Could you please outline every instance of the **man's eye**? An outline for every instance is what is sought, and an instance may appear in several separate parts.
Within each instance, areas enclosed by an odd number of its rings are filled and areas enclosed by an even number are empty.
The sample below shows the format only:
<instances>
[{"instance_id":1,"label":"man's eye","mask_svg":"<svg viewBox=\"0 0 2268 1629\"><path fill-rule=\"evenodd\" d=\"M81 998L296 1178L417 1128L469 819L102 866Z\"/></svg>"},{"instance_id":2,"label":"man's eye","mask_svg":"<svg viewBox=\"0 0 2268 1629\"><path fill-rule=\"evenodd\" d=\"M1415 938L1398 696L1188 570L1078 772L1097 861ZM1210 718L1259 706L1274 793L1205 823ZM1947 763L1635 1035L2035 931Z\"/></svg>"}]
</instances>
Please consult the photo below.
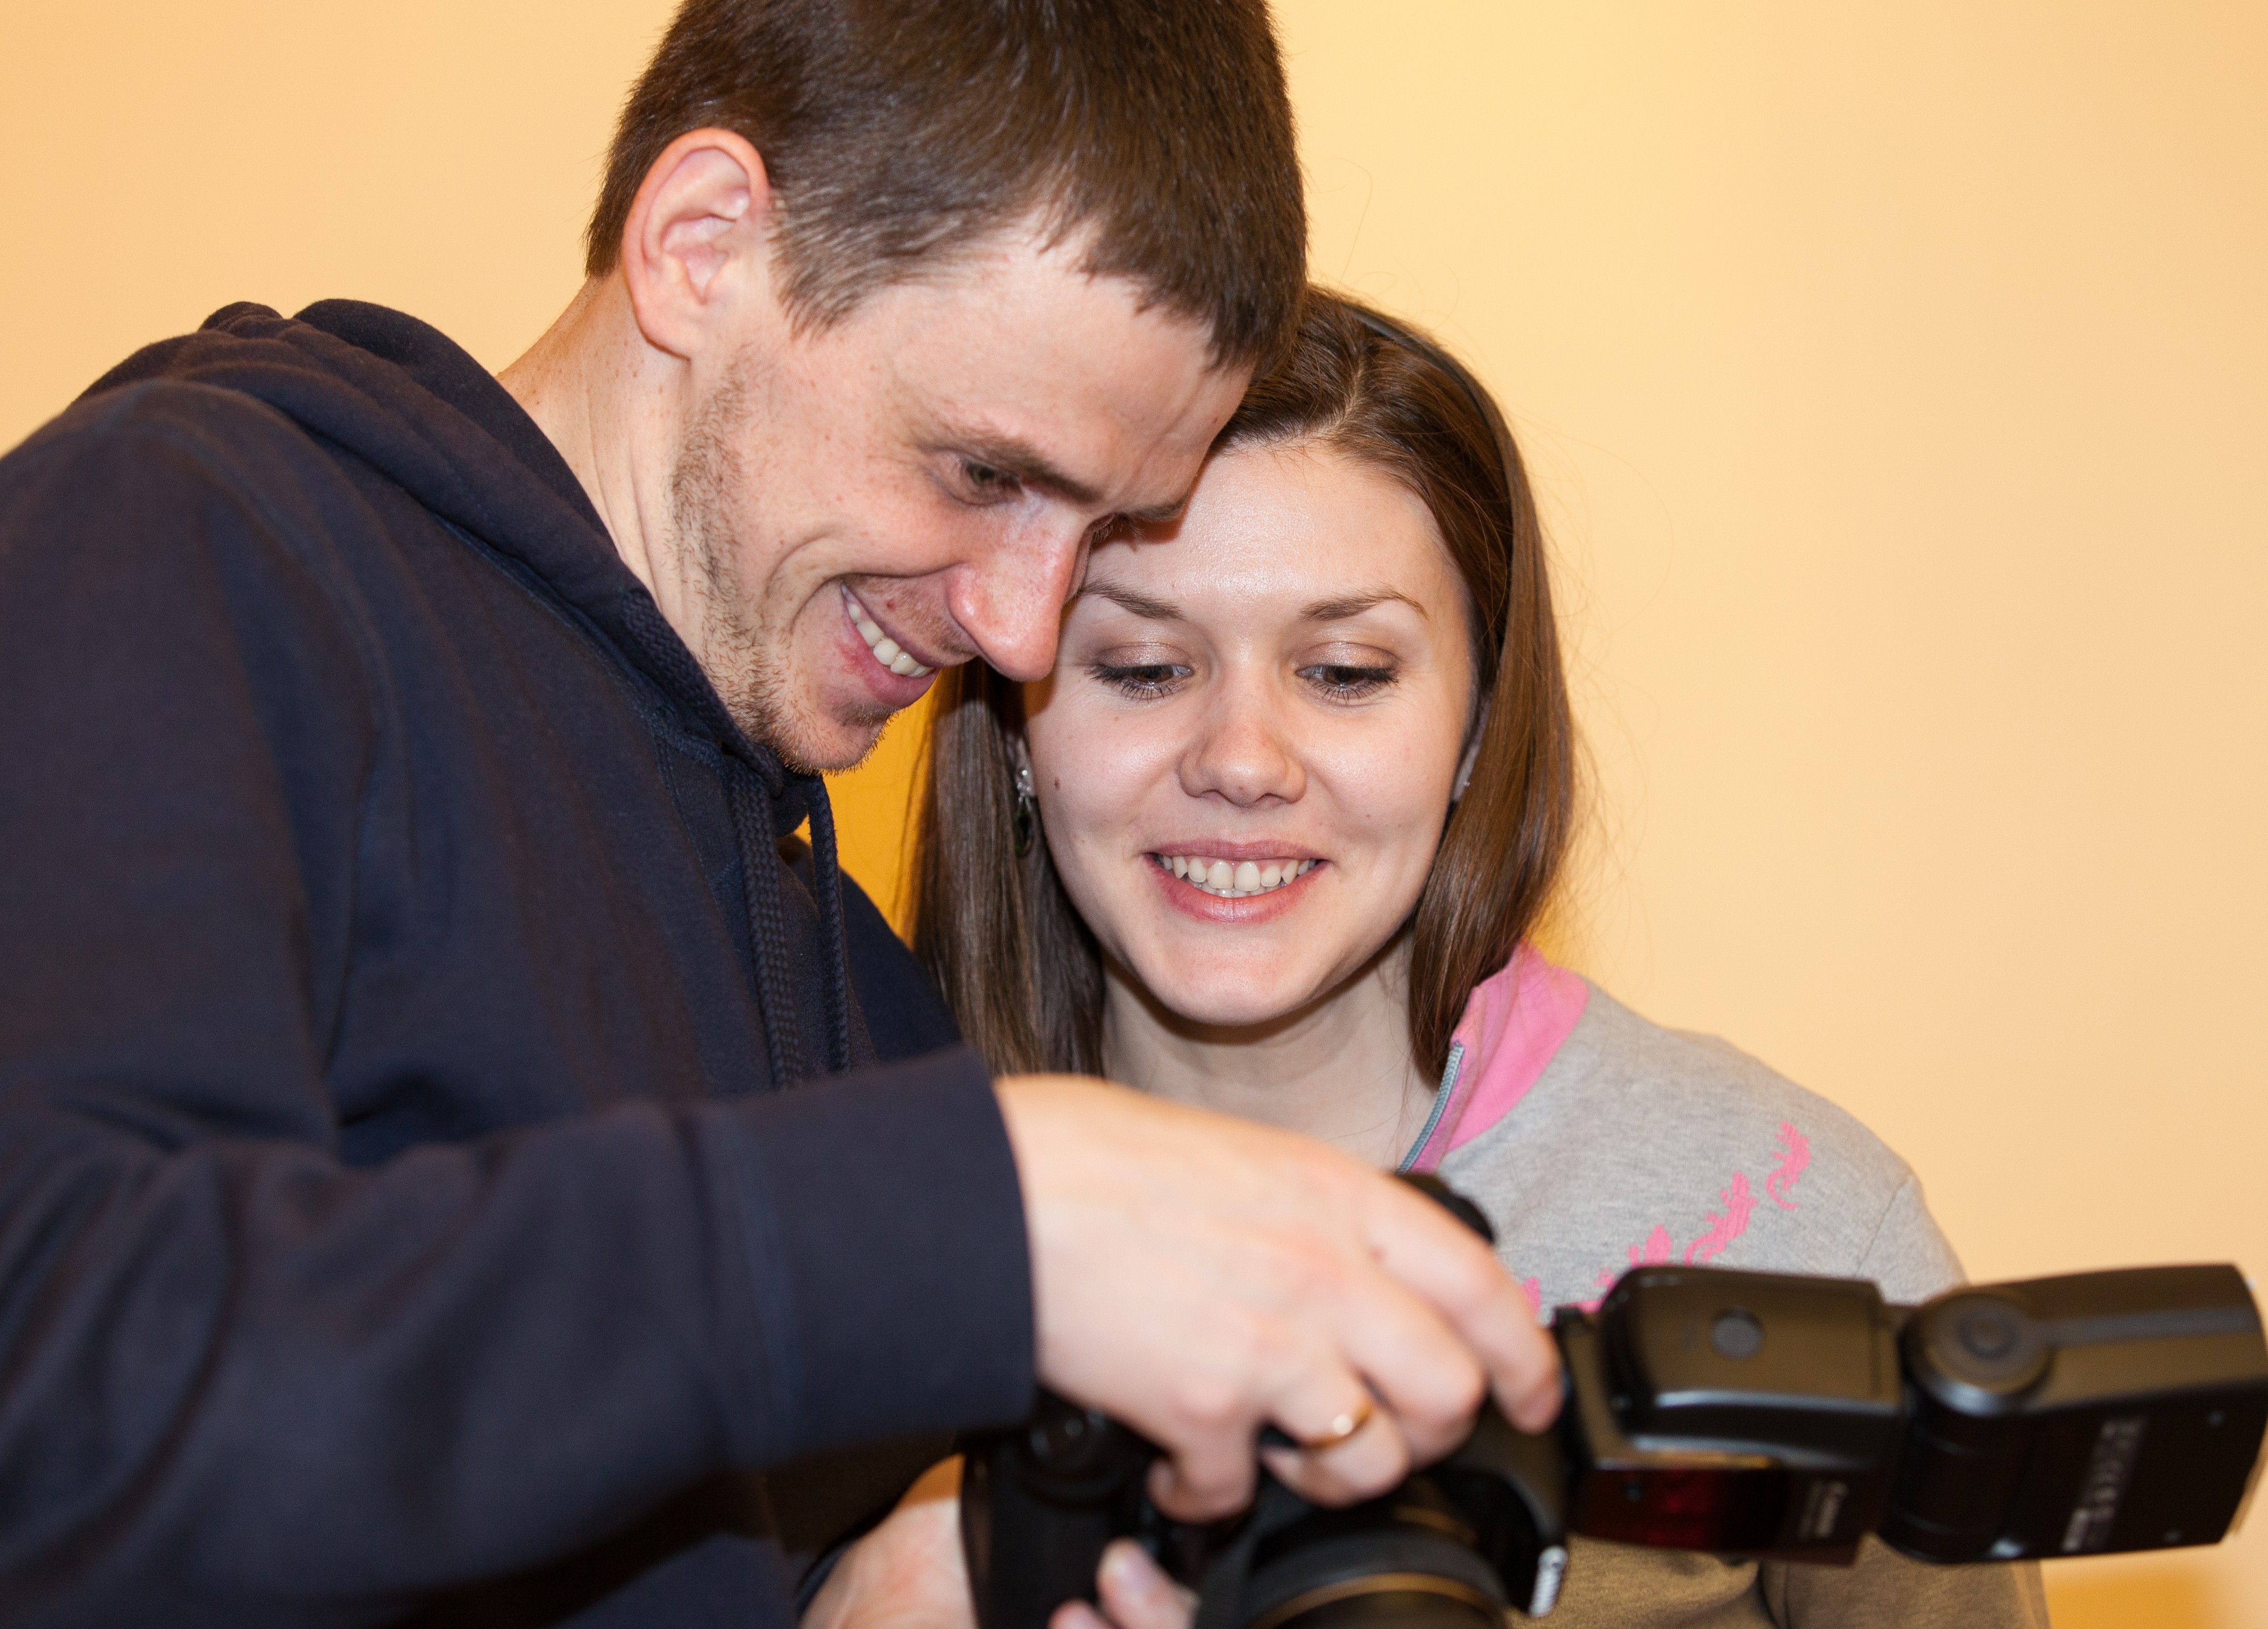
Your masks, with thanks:
<instances>
[{"instance_id":1,"label":"man's eye","mask_svg":"<svg viewBox=\"0 0 2268 1629\"><path fill-rule=\"evenodd\" d=\"M1097 662L1091 667L1090 673L1098 681L1131 698L1143 699L1164 696L1193 671L1186 666L1170 663L1115 665Z\"/></svg>"},{"instance_id":2,"label":"man's eye","mask_svg":"<svg viewBox=\"0 0 2268 1629\"><path fill-rule=\"evenodd\" d=\"M1342 664L1316 664L1298 670L1300 676L1334 700L1357 700L1373 695L1395 682L1399 675L1392 667Z\"/></svg>"},{"instance_id":3,"label":"man's eye","mask_svg":"<svg viewBox=\"0 0 2268 1629\"><path fill-rule=\"evenodd\" d=\"M1020 483L1012 473L973 459L961 460L963 478L972 491L983 498L998 498L1013 495L1020 488Z\"/></svg>"}]
</instances>

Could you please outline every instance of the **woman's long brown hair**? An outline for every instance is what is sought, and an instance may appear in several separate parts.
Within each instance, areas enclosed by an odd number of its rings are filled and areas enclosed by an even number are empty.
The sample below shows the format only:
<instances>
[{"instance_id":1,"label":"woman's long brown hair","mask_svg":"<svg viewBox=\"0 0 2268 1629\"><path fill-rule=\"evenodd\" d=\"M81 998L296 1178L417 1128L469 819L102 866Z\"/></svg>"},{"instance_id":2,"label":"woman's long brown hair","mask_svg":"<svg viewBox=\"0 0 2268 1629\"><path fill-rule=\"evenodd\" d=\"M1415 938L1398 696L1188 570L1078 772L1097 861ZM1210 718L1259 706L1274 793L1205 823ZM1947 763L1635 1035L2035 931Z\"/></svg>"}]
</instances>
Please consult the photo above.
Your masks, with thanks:
<instances>
[{"instance_id":1,"label":"woman's long brown hair","mask_svg":"<svg viewBox=\"0 0 2268 1629\"><path fill-rule=\"evenodd\" d=\"M1351 300L1311 289L1292 352L1250 388L1215 447L1309 442L1388 473L1425 503L1468 592L1476 669L1477 747L1468 787L1454 804L1410 923L1409 1034L1413 1059L1439 1072L1474 986L1504 965L1547 903L1571 837L1575 807L1574 739L1539 523L1523 465L1499 412L1475 380L1426 337ZM1042 840L1014 854L1014 743L1023 733L1022 688L975 662L941 675L932 718L915 861L915 950L939 981L965 1036L999 1073L1055 1070L1101 1073L1102 969L1097 945L1064 893Z\"/></svg>"}]
</instances>

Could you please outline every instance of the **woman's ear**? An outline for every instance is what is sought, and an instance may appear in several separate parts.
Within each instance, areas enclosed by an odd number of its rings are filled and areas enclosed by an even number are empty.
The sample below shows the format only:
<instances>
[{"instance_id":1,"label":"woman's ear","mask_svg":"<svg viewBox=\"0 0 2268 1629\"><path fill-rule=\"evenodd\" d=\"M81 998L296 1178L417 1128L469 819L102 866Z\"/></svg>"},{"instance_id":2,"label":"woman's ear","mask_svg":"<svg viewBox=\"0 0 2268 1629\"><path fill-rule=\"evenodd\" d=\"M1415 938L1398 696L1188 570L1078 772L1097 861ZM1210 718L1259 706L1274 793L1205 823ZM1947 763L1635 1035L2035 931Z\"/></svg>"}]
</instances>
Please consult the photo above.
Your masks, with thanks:
<instances>
[{"instance_id":1,"label":"woman's ear","mask_svg":"<svg viewBox=\"0 0 2268 1629\"><path fill-rule=\"evenodd\" d=\"M1450 801L1453 807L1463 796L1469 784L1489 716L1489 703L1484 700L1480 707L1469 733L1469 738L1454 780Z\"/></svg>"}]
</instances>

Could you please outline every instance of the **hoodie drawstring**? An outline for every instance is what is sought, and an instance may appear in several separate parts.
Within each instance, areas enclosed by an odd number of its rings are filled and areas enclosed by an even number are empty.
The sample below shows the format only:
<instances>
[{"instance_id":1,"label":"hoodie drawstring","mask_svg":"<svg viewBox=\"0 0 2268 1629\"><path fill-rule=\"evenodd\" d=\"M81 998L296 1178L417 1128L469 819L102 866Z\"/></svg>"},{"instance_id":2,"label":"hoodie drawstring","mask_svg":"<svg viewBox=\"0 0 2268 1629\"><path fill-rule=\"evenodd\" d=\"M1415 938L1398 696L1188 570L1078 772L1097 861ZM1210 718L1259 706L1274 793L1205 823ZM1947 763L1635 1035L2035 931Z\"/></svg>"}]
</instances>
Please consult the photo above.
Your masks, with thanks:
<instances>
[{"instance_id":1,"label":"hoodie drawstring","mask_svg":"<svg viewBox=\"0 0 2268 1629\"><path fill-rule=\"evenodd\" d=\"M836 833L828 790L821 777L801 777L813 837L814 887L819 910L822 950L828 962L823 984L828 1027L828 1046L830 1071L840 1073L850 1066L851 1056L847 935Z\"/></svg>"},{"instance_id":2,"label":"hoodie drawstring","mask_svg":"<svg viewBox=\"0 0 2268 1629\"><path fill-rule=\"evenodd\" d=\"M764 1026L775 1089L785 1089L801 1081L806 1072L793 998L780 883L782 868L772 832L769 800L751 773L728 771L725 778L740 857L757 996Z\"/></svg>"},{"instance_id":3,"label":"hoodie drawstring","mask_svg":"<svg viewBox=\"0 0 2268 1629\"><path fill-rule=\"evenodd\" d=\"M769 797L754 773L728 773L729 796L741 859L755 979L774 1080L781 1090L800 1082L809 1072L796 1011L782 887L785 870L774 837ZM814 880L821 928L821 981L827 1022L827 1067L830 1072L843 1072L851 1065L847 939L836 829L824 783L816 776L793 777L804 793L812 827Z\"/></svg>"},{"instance_id":4,"label":"hoodie drawstring","mask_svg":"<svg viewBox=\"0 0 2268 1629\"><path fill-rule=\"evenodd\" d=\"M775 1089L788 1089L809 1075L797 1015L782 886L785 867L780 859L770 804L791 783L801 788L812 825L814 884L820 918L828 1070L839 1073L851 1065L847 935L836 830L824 781L815 775L788 775L767 751L752 744L730 719L696 661L642 587L623 593L619 608L629 643L643 655L647 670L708 729L730 760L721 770L741 863L756 991Z\"/></svg>"}]
</instances>

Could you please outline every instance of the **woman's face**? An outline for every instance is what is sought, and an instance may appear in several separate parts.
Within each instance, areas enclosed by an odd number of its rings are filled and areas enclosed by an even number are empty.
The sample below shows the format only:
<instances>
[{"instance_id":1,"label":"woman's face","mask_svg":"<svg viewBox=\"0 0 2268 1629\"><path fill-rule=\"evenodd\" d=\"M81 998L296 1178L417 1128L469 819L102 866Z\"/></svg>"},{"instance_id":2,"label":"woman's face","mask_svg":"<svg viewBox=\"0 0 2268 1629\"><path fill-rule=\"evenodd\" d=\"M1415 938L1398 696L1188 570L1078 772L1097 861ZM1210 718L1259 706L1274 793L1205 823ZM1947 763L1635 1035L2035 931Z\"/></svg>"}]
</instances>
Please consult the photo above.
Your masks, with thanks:
<instances>
[{"instance_id":1,"label":"woman's face","mask_svg":"<svg viewBox=\"0 0 2268 1629\"><path fill-rule=\"evenodd\" d=\"M1389 475L1324 447L1294 444L1227 451L1209 462L1178 525L1098 548L1067 616L1054 674L1026 690L1028 747L1045 838L1068 895L1112 961L1172 1013L1201 1025L1248 1026L1292 1012L1343 985L1385 946L1414 907L1437 847L1461 761L1475 683L1463 588L1426 507Z\"/></svg>"}]
</instances>

